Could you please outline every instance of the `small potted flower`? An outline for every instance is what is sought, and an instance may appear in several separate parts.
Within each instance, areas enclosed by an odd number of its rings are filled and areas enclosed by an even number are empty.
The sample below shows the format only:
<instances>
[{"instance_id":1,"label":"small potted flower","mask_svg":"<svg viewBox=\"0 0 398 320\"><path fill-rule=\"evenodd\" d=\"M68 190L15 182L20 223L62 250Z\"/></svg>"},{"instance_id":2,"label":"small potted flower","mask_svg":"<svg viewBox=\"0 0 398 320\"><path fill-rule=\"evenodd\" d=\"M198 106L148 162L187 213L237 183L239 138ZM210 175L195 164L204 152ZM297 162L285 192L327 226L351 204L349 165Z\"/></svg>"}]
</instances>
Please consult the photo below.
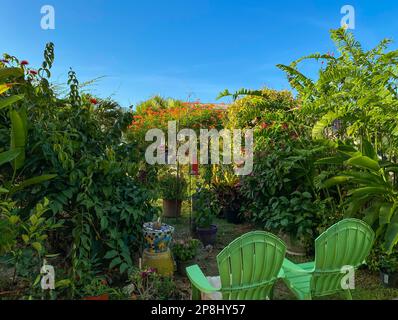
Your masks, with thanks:
<instances>
[{"instance_id":1,"label":"small potted flower","mask_svg":"<svg viewBox=\"0 0 398 320\"><path fill-rule=\"evenodd\" d=\"M381 280L384 286L390 288L398 288L398 257L395 255L389 255L391 256L386 256L382 257L380 265L380 274Z\"/></svg>"},{"instance_id":2,"label":"small potted flower","mask_svg":"<svg viewBox=\"0 0 398 320\"><path fill-rule=\"evenodd\" d=\"M200 242L199 240L190 238L192 239L175 241L172 248L173 254L177 264L177 272L181 275L185 275L185 268L193 264L193 260L197 254Z\"/></svg>"},{"instance_id":3,"label":"small potted flower","mask_svg":"<svg viewBox=\"0 0 398 320\"><path fill-rule=\"evenodd\" d=\"M96 301L103 301L110 300L110 294L113 290L108 285L106 279L102 278L94 278L91 282L82 289L82 292L83 300Z\"/></svg>"},{"instance_id":4,"label":"small potted flower","mask_svg":"<svg viewBox=\"0 0 398 320\"><path fill-rule=\"evenodd\" d=\"M184 201L186 197L187 187L187 183L185 179L180 175L168 172L159 176L159 185L161 196L163 200L163 217L170 218L175 218L181 216L181 210L183 199Z\"/></svg>"},{"instance_id":5,"label":"small potted flower","mask_svg":"<svg viewBox=\"0 0 398 320\"><path fill-rule=\"evenodd\" d=\"M203 188L195 192L194 198L195 202L194 211L194 222L197 236L203 244L205 246L210 245L214 245L216 241L217 230L218 230L217 226L213 224L213 222L219 210L218 202L213 192L207 189Z\"/></svg>"}]
</instances>

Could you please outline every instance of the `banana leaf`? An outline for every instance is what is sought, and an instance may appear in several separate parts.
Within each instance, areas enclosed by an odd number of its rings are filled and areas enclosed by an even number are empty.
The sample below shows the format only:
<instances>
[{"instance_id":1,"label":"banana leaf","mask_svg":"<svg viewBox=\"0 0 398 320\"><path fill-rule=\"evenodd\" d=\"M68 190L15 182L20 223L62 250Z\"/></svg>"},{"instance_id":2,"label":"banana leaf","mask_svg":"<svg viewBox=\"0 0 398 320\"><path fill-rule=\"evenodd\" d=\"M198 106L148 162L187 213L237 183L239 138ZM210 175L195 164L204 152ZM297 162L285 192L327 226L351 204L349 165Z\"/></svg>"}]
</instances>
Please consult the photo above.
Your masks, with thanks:
<instances>
[{"instance_id":1,"label":"banana leaf","mask_svg":"<svg viewBox=\"0 0 398 320\"><path fill-rule=\"evenodd\" d=\"M6 163L10 162L19 156L20 152L20 150L16 149L12 150L11 150L1 153L0 154L0 166Z\"/></svg>"}]
</instances>

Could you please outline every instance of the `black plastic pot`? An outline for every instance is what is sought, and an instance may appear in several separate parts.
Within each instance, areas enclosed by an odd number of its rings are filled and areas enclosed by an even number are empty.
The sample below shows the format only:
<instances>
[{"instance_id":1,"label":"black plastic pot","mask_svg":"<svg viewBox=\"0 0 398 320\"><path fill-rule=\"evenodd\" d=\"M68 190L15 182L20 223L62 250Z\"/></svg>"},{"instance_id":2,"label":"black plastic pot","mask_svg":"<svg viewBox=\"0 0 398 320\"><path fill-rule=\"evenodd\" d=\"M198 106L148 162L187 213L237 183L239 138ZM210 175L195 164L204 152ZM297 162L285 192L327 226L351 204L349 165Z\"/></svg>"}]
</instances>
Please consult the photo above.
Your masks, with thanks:
<instances>
[{"instance_id":1,"label":"black plastic pot","mask_svg":"<svg viewBox=\"0 0 398 320\"><path fill-rule=\"evenodd\" d=\"M384 287L389 288L398 288L398 272L393 273L389 273L382 271L380 271L380 276L381 282L382 282Z\"/></svg>"},{"instance_id":2,"label":"black plastic pot","mask_svg":"<svg viewBox=\"0 0 398 320\"><path fill-rule=\"evenodd\" d=\"M218 230L217 226L213 225L211 225L210 228L203 228L197 227L196 230L197 235L200 240L203 244L205 246L210 245L214 245L216 242L217 230Z\"/></svg>"}]
</instances>

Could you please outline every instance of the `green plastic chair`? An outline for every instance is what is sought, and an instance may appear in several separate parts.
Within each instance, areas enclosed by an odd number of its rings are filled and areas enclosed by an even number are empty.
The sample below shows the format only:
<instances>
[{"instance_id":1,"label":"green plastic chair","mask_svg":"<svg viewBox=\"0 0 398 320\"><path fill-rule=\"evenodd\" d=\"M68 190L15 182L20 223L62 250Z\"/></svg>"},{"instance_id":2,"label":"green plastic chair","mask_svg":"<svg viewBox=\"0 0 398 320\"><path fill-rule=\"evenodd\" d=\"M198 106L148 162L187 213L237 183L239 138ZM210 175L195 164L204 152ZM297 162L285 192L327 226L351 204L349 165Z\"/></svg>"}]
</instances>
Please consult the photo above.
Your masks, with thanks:
<instances>
[{"instance_id":1,"label":"green plastic chair","mask_svg":"<svg viewBox=\"0 0 398 320\"><path fill-rule=\"evenodd\" d=\"M301 264L295 264L287 259L283 262L282 270L280 276L291 290L294 292L298 299L309 300L315 297L320 297L333 294L340 292L345 292L347 299L352 300L351 289L344 290L342 284L343 277L347 275L347 269L342 269L347 266L357 269L360 265L364 264L366 259L369 254L374 242L375 235L372 229L363 221L356 219L345 219L332 226L317 238L315 242L315 261Z\"/></svg>"},{"instance_id":2,"label":"green plastic chair","mask_svg":"<svg viewBox=\"0 0 398 320\"><path fill-rule=\"evenodd\" d=\"M274 284L278 277L286 252L286 245L277 237L269 233L261 231L254 231L246 234L238 238L225 248L217 257L217 261L221 284L221 288L215 288L205 276L198 265L191 266L185 269L192 285L192 300L201 300L201 293L211 294L217 292L221 293L222 299L227 300L263 300L271 298Z\"/></svg>"}]
</instances>

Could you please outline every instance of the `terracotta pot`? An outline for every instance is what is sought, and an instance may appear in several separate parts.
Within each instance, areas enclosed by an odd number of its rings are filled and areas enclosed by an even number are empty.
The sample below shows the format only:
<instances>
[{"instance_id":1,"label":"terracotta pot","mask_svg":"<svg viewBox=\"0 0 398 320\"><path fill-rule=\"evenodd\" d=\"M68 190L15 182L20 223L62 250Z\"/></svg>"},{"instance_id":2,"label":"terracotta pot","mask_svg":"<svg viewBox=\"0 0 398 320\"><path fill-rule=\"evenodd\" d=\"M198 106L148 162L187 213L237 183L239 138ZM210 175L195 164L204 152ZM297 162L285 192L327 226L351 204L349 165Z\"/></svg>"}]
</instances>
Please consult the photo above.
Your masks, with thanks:
<instances>
[{"instance_id":1,"label":"terracotta pot","mask_svg":"<svg viewBox=\"0 0 398 320\"><path fill-rule=\"evenodd\" d=\"M167 218L176 218L181 216L181 212L182 202L181 200L168 200L164 199L163 202L163 216Z\"/></svg>"},{"instance_id":2,"label":"terracotta pot","mask_svg":"<svg viewBox=\"0 0 398 320\"><path fill-rule=\"evenodd\" d=\"M217 226L213 225L209 227L211 228L203 228L197 227L197 231L196 229L197 235L198 237L203 244L205 246L209 245L213 245L216 243L217 231L218 230Z\"/></svg>"},{"instance_id":3,"label":"terracotta pot","mask_svg":"<svg viewBox=\"0 0 398 320\"><path fill-rule=\"evenodd\" d=\"M109 300L109 294L104 294L99 296L95 296L87 297L83 298L83 300L90 301L105 301Z\"/></svg>"}]
</instances>

